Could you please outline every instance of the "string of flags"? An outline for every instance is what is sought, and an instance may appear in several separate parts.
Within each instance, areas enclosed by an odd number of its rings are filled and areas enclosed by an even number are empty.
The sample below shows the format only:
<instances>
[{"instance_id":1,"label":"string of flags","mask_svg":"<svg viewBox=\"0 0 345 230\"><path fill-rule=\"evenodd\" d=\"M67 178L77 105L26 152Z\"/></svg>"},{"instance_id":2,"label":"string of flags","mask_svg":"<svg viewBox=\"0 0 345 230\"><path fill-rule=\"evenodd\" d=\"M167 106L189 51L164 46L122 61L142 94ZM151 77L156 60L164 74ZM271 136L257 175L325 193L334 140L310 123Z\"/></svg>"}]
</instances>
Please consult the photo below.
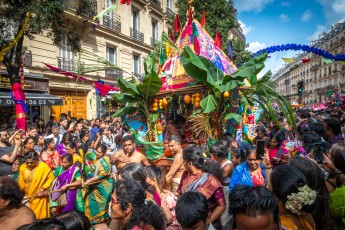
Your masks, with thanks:
<instances>
[{"instance_id":1,"label":"string of flags","mask_svg":"<svg viewBox=\"0 0 345 230\"><path fill-rule=\"evenodd\" d=\"M296 61L294 58L290 58L282 57L281 59L286 63L292 63ZM322 58L321 60L326 64L331 64L333 63L332 59L326 58ZM301 59L302 63L307 63L311 61L311 59L307 58L303 58ZM345 61L339 61L337 62L345 65Z\"/></svg>"}]
</instances>

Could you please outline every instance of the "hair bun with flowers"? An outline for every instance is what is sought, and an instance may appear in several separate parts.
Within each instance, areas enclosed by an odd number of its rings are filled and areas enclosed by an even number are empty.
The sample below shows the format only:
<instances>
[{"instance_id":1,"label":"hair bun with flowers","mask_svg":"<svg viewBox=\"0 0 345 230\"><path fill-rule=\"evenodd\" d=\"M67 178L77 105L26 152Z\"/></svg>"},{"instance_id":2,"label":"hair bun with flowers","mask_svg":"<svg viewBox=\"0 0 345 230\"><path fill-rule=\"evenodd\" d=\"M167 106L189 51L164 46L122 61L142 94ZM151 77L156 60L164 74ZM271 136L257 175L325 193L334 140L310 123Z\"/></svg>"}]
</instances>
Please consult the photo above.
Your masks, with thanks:
<instances>
[{"instance_id":1,"label":"hair bun with flowers","mask_svg":"<svg viewBox=\"0 0 345 230\"><path fill-rule=\"evenodd\" d=\"M301 215L302 213L301 211L304 205L310 205L314 204L317 195L316 191L315 191L311 189L306 185L303 186L298 188L299 192L297 193L291 193L293 194L287 196L287 200L285 204L285 208L298 215Z\"/></svg>"}]
</instances>

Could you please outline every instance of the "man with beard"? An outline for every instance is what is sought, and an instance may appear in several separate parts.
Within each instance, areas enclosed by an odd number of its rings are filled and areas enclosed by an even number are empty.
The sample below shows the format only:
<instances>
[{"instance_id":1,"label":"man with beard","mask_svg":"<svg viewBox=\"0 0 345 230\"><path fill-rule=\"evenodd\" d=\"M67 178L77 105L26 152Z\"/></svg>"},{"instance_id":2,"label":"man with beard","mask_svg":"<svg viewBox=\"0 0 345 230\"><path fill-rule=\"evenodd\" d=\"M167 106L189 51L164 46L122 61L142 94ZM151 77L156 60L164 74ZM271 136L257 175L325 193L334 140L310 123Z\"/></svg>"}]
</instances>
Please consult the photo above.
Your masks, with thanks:
<instances>
[{"instance_id":1,"label":"man with beard","mask_svg":"<svg viewBox=\"0 0 345 230\"><path fill-rule=\"evenodd\" d=\"M44 138L46 139L50 138L54 139L54 144L55 142L54 149L60 144L60 143L62 139L62 135L60 134L59 133L59 126L57 125L53 125L52 128L52 134L49 135Z\"/></svg>"},{"instance_id":2,"label":"man with beard","mask_svg":"<svg viewBox=\"0 0 345 230\"><path fill-rule=\"evenodd\" d=\"M68 121L66 117L61 117L60 121L60 125L59 134L63 135L65 133L69 130L68 129L67 124L68 126Z\"/></svg>"},{"instance_id":3,"label":"man with beard","mask_svg":"<svg viewBox=\"0 0 345 230\"><path fill-rule=\"evenodd\" d=\"M181 145L181 141L179 137L173 135L169 137L168 141L168 145L173 155L174 153L174 161L170 168L169 172L168 172L165 177L167 185L168 184L172 181L172 191L175 193L180 183L182 175L185 170L183 163L183 149Z\"/></svg>"},{"instance_id":4,"label":"man with beard","mask_svg":"<svg viewBox=\"0 0 345 230\"><path fill-rule=\"evenodd\" d=\"M118 171L120 171L126 164L134 162L135 163L140 163L146 166L150 165L145 155L135 150L136 147L134 138L130 135L128 135L123 138L123 149L120 150L111 156L111 163L115 165Z\"/></svg>"},{"instance_id":5,"label":"man with beard","mask_svg":"<svg viewBox=\"0 0 345 230\"><path fill-rule=\"evenodd\" d=\"M13 174L12 169L12 165L15 161L17 156L19 153L21 146L21 140L20 138L16 138L14 139L15 143L15 146L12 146L8 141L9 135L8 137L8 132L4 129L0 129L0 176L7 175L11 175Z\"/></svg>"}]
</instances>

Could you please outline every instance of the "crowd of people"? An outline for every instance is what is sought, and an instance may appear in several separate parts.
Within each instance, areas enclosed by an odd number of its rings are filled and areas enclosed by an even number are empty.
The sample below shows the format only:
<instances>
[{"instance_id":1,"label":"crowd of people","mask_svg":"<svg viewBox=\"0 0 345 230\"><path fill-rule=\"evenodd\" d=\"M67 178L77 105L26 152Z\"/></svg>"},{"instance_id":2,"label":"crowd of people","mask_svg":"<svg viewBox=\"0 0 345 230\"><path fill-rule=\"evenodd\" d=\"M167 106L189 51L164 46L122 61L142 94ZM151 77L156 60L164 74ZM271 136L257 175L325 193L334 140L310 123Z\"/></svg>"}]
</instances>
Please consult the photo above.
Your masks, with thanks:
<instances>
[{"instance_id":1,"label":"crowd of people","mask_svg":"<svg viewBox=\"0 0 345 230\"><path fill-rule=\"evenodd\" d=\"M173 122L165 125L164 134L168 149L172 155L170 167L160 167L151 163L137 145L130 128L124 125L121 118L104 117L91 120L62 117L57 125L52 118L42 129L42 124L29 124L26 131L0 128L0 229L85 229L140 230L200 230L213 229L217 230L244 229L300 229L304 230L345 229L345 174L345 144L342 126L345 122L345 113L337 108L316 113L306 110L296 111L297 130L293 130L286 122L283 116L278 117L279 125L269 121L258 122L256 129L256 136L252 141L240 141L227 132L205 152L198 145L186 143L183 132L183 127L186 120L180 117Z\"/></svg>"}]
</instances>

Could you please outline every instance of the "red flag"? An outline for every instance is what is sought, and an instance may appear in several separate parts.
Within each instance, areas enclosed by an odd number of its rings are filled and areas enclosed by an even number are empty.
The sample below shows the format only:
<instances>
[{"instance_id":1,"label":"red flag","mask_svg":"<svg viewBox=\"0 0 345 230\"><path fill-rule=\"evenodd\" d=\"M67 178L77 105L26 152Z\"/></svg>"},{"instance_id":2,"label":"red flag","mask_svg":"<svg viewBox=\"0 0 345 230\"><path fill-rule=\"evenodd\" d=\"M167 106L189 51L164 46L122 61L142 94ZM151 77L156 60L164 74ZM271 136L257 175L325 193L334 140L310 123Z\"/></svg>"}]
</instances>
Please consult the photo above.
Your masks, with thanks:
<instances>
[{"instance_id":1,"label":"red flag","mask_svg":"<svg viewBox=\"0 0 345 230\"><path fill-rule=\"evenodd\" d=\"M174 25L175 33L179 32L180 30L181 25L180 20L177 14L176 13L175 22L174 20Z\"/></svg>"},{"instance_id":2,"label":"red flag","mask_svg":"<svg viewBox=\"0 0 345 230\"><path fill-rule=\"evenodd\" d=\"M120 4L125 4L130 5L130 0L120 0Z\"/></svg>"},{"instance_id":3,"label":"red flag","mask_svg":"<svg viewBox=\"0 0 345 230\"><path fill-rule=\"evenodd\" d=\"M303 63L307 63L308 62L312 60L307 58L303 58L301 60Z\"/></svg>"},{"instance_id":4,"label":"red flag","mask_svg":"<svg viewBox=\"0 0 345 230\"><path fill-rule=\"evenodd\" d=\"M219 32L216 32L215 43L215 45L221 49L222 49L222 43L221 38Z\"/></svg>"},{"instance_id":5,"label":"red flag","mask_svg":"<svg viewBox=\"0 0 345 230\"><path fill-rule=\"evenodd\" d=\"M175 41L172 30L171 29L170 27L169 32L169 36L172 41L175 42Z\"/></svg>"},{"instance_id":6,"label":"red flag","mask_svg":"<svg viewBox=\"0 0 345 230\"><path fill-rule=\"evenodd\" d=\"M196 36L194 36L194 51L198 56L200 53L200 45Z\"/></svg>"},{"instance_id":7,"label":"red flag","mask_svg":"<svg viewBox=\"0 0 345 230\"><path fill-rule=\"evenodd\" d=\"M206 20L206 12L204 9L202 13L201 23L202 27L204 27Z\"/></svg>"},{"instance_id":8,"label":"red flag","mask_svg":"<svg viewBox=\"0 0 345 230\"><path fill-rule=\"evenodd\" d=\"M190 25L192 23L193 19L192 9L190 8L189 7L188 14L188 25Z\"/></svg>"}]
</instances>

